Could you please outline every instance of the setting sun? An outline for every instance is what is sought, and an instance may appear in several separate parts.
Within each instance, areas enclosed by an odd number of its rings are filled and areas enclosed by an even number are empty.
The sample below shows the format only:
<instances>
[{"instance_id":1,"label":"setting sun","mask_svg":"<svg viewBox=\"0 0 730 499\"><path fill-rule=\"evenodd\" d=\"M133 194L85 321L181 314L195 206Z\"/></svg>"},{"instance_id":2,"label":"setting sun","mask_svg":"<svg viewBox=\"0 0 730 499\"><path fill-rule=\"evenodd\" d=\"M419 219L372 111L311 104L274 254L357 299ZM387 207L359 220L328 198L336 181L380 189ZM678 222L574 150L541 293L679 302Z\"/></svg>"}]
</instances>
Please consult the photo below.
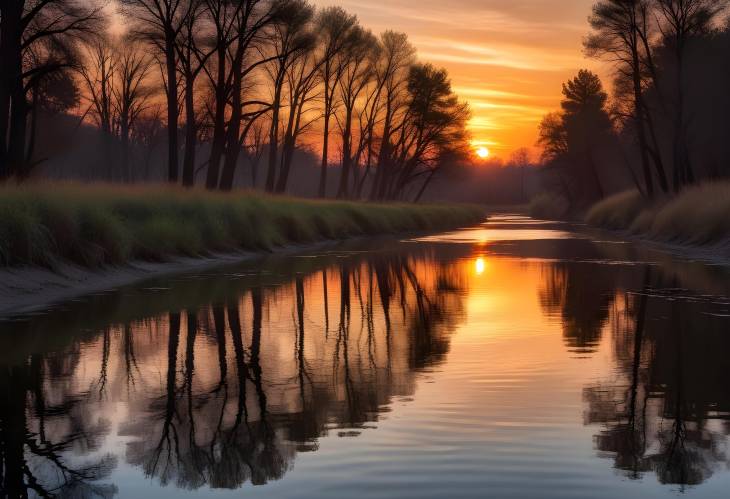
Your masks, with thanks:
<instances>
[{"instance_id":1,"label":"setting sun","mask_svg":"<svg viewBox=\"0 0 730 499\"><path fill-rule=\"evenodd\" d=\"M489 151L486 147L481 147L477 149L476 153L480 158L485 159L489 156L490 152Z\"/></svg>"}]
</instances>

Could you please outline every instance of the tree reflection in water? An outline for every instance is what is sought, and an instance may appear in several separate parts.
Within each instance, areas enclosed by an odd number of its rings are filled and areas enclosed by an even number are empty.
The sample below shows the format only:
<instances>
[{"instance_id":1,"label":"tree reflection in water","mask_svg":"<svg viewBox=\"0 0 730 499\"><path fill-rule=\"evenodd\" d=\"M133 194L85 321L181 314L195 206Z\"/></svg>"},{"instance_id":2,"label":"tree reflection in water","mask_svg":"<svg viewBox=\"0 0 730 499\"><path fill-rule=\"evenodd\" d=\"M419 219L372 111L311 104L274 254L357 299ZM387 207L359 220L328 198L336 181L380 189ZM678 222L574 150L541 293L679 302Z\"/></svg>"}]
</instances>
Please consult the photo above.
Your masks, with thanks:
<instances>
[{"instance_id":1,"label":"tree reflection in water","mask_svg":"<svg viewBox=\"0 0 730 499\"><path fill-rule=\"evenodd\" d=\"M615 282L615 270L605 265L591 265L588 269L584 265L580 271L575 271L574 264L566 263L550 264L545 270L543 286L540 290L540 301L547 314L559 318L562 325L565 344L573 352L579 355L589 355L594 353L600 342L603 329L609 317L609 311L614 298Z\"/></svg>"},{"instance_id":2,"label":"tree reflection in water","mask_svg":"<svg viewBox=\"0 0 730 499\"><path fill-rule=\"evenodd\" d=\"M730 362L726 354L730 347L726 318L715 315L718 305L710 296L694 296L679 287L676 276L667 278L650 266L638 273L634 270L591 273L590 278L586 277L585 268L569 264L557 264L546 270L540 296L547 313L562 316L566 344L570 350L589 354L595 351L606 328L611 330L616 367L614 377L587 387L584 391L586 424L600 424L603 429L593 438L600 455L614 459L614 466L631 479L638 479L648 472L654 472L661 483L683 487L703 483L718 469L729 464L724 448L730 428L730 380L727 375Z\"/></svg>"},{"instance_id":3,"label":"tree reflection in water","mask_svg":"<svg viewBox=\"0 0 730 499\"><path fill-rule=\"evenodd\" d=\"M116 489L113 485L98 484L98 481L108 476L116 464L116 458L110 455L98 455L99 444L110 428L104 419L90 420L83 407L84 399L94 394L81 394L54 400L44 383L45 376L55 376L62 379L69 377L78 364L79 354L78 349L73 349L67 356L51 356L30 355L28 359L15 365L4 365L0 370L0 457L2 463L0 479L0 496L14 498L41 497L105 498L114 496ZM82 459L74 458L73 454L79 455L98 454L95 458Z\"/></svg>"},{"instance_id":4,"label":"tree reflection in water","mask_svg":"<svg viewBox=\"0 0 730 499\"><path fill-rule=\"evenodd\" d=\"M356 437L379 423L395 398L413 396L418 372L443 361L451 346L451 334L464 318L465 296L474 297L468 307L493 305L488 290L502 285L492 273L470 281L471 262L459 260L471 251L423 247L360 253L340 252L315 258L289 258L217 272L124 289L29 320L4 324L0 340L0 417L1 497L112 497L116 491L111 474L119 464L136 468L157 483L192 490L206 488L230 489L279 480L291 469L298 453L317 451L323 436ZM687 275L653 267L561 262L527 264L541 279L537 297L550 326L559 325L558 349L569 351L570 365L590 362L601 369L601 379L584 387L585 423L595 426L594 447L629 479L655 474L662 483L684 487L705 481L729 462L724 450L730 430L730 399L727 318L717 316L723 309L710 294L692 294L680 288Z\"/></svg>"},{"instance_id":5,"label":"tree reflection in water","mask_svg":"<svg viewBox=\"0 0 730 499\"><path fill-rule=\"evenodd\" d=\"M317 450L319 438L334 430L339 436L354 436L379 419L392 397L414 393L414 370L438 362L448 350L449 338L462 307L464 279L458 266L426 256L385 255L343 257L337 266L304 264L286 271L293 281L264 273L248 274L222 293L216 288L189 301L184 289L168 299L157 300L162 303L193 302L188 306L100 327L96 333L70 337L70 344L54 353L31 353L25 361L1 368L2 426L3 492L10 496L111 497L115 487L98 484L115 468L115 457L100 454L100 444L110 432L109 420L88 418L116 401L123 401L129 413L118 432L128 440L125 460L161 482L187 489L240 487L246 483L261 484L282 478L293 465L296 453ZM83 463L74 456L97 456Z\"/></svg>"}]
</instances>

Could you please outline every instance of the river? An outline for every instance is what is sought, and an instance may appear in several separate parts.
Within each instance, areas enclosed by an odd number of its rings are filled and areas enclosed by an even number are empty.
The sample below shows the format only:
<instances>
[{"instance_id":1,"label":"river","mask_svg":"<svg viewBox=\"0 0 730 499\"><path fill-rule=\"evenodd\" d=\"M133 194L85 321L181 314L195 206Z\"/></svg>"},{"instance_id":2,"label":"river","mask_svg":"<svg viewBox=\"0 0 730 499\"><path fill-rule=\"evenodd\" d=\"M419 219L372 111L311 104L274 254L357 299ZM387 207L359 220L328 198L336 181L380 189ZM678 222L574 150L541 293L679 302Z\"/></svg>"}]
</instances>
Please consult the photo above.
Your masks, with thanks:
<instances>
[{"instance_id":1,"label":"river","mask_svg":"<svg viewBox=\"0 0 730 499\"><path fill-rule=\"evenodd\" d=\"M293 256L274 256L198 273L161 278L60 304L35 315L5 318L0 324L0 454L4 497L143 498L357 498L587 498L725 497L730 485L730 268L671 255L573 225L538 221L517 215L497 215L478 227L422 237L372 239L339 244Z\"/></svg>"}]
</instances>

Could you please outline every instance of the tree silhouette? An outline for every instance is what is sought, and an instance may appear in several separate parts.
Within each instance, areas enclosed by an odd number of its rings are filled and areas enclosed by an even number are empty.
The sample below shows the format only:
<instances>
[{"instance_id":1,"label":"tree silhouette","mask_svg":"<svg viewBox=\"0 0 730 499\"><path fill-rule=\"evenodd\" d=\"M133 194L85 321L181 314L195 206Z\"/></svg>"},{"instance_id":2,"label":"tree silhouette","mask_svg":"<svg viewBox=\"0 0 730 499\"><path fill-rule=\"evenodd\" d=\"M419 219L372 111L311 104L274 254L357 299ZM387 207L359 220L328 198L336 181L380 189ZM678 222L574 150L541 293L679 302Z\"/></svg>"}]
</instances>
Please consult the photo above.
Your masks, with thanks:
<instances>
[{"instance_id":1,"label":"tree silhouette","mask_svg":"<svg viewBox=\"0 0 730 499\"><path fill-rule=\"evenodd\" d=\"M633 105L633 121L638 137L646 194L652 198L654 191L654 183L652 171L656 174L661 190L667 192L668 184L656 137L656 132L652 116L644 95L644 89L646 85L647 71L651 76L656 73L648 40L652 37L650 4L648 0L608 0L595 3L593 13L589 20L593 31L586 39L585 45L589 54L599 57L606 57L617 62L619 74L631 82Z\"/></svg>"},{"instance_id":2,"label":"tree silhouette","mask_svg":"<svg viewBox=\"0 0 730 499\"><path fill-rule=\"evenodd\" d=\"M352 31L357 25L357 18L339 7L328 7L318 13L316 21L316 29L320 37L320 63L319 61L321 83L323 87L323 106L322 110L323 128L321 167L318 193L319 197L325 197L327 185L327 172L329 156L330 123L337 104L336 99L337 84L344 69L338 56L350 45Z\"/></svg>"},{"instance_id":3,"label":"tree silhouette","mask_svg":"<svg viewBox=\"0 0 730 499\"><path fill-rule=\"evenodd\" d=\"M166 100L167 130L167 142L168 150L167 157L168 169L167 178L170 183L177 183L179 174L178 143L178 124L179 119L178 98L178 56L176 48L180 34L185 26L187 19L195 5L195 0L122 0L121 4L125 7L127 16L135 25L134 31L143 38L160 54L164 68L164 79Z\"/></svg>"},{"instance_id":4,"label":"tree silhouette","mask_svg":"<svg viewBox=\"0 0 730 499\"><path fill-rule=\"evenodd\" d=\"M274 54L270 70L272 82L273 97L271 107L271 124L269 136L268 166L265 187L268 192L273 192L276 187L276 175L278 163L280 116L284 88L292 67L299 59L306 58L314 46L315 39L309 25L314 13L313 9L305 0L290 0L280 8L277 20L271 27L271 36ZM279 191L283 192L287 179L279 178L283 183ZM290 108L288 112L296 114L297 110Z\"/></svg>"},{"instance_id":5,"label":"tree silhouette","mask_svg":"<svg viewBox=\"0 0 730 499\"><path fill-rule=\"evenodd\" d=\"M565 196L573 206L583 206L603 197L606 191L599 174L598 161L602 153L613 140L611 124L606 108L607 96L597 75L587 70L581 70L576 77L563 84L562 113L546 115L540 126L539 144L544 147L543 157L558 176L558 182Z\"/></svg>"},{"instance_id":6,"label":"tree silhouette","mask_svg":"<svg viewBox=\"0 0 730 499\"><path fill-rule=\"evenodd\" d=\"M0 79L0 180L15 176L22 179L30 175L33 165L28 159L27 119L29 111L28 94L33 92L36 105L40 101L35 95L46 80L56 73L66 71L77 63L77 43L98 30L101 21L100 8L94 5L87 5L71 0L4 1L0 6L0 65L3 69Z\"/></svg>"},{"instance_id":7,"label":"tree silhouette","mask_svg":"<svg viewBox=\"0 0 730 499\"><path fill-rule=\"evenodd\" d=\"M674 74L674 91L675 101L673 143L673 187L676 192L684 185L695 182L695 175L690 159L687 141L686 104L685 94L686 78L685 62L688 43L695 37L709 33L715 20L726 6L715 0L655 0L656 8L660 22L659 29L663 37L665 46L673 53L675 65Z\"/></svg>"}]
</instances>

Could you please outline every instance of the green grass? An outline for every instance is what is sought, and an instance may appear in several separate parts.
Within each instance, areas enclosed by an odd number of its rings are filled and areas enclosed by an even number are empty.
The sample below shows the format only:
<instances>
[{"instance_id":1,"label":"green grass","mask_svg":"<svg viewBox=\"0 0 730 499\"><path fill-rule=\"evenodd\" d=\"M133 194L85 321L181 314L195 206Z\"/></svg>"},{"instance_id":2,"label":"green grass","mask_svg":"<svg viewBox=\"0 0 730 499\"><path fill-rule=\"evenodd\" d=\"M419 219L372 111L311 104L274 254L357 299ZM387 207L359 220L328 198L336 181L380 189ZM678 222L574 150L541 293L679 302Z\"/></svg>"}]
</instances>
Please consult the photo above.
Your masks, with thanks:
<instances>
[{"instance_id":1,"label":"green grass","mask_svg":"<svg viewBox=\"0 0 730 499\"><path fill-rule=\"evenodd\" d=\"M283 245L309 243L325 240L406 232L444 229L479 222L485 213L475 206L446 205L381 204L334 201L321 201L269 196L251 192L215 193L162 186L144 186L124 187L101 184L89 185L57 183L42 183L20 186L7 185L0 188L0 266L37 265L52 267L63 260L89 267L122 263L137 259L157 261L176 256L199 256L215 251L248 250L270 250Z\"/></svg>"},{"instance_id":2,"label":"green grass","mask_svg":"<svg viewBox=\"0 0 730 499\"><path fill-rule=\"evenodd\" d=\"M674 197L648 202L636 191L624 192L605 199L593 206L587 214L586 221L591 225L613 229L625 230L633 234L664 242L701 246L715 244L730 240L730 182L711 182L689 188Z\"/></svg>"}]
</instances>

